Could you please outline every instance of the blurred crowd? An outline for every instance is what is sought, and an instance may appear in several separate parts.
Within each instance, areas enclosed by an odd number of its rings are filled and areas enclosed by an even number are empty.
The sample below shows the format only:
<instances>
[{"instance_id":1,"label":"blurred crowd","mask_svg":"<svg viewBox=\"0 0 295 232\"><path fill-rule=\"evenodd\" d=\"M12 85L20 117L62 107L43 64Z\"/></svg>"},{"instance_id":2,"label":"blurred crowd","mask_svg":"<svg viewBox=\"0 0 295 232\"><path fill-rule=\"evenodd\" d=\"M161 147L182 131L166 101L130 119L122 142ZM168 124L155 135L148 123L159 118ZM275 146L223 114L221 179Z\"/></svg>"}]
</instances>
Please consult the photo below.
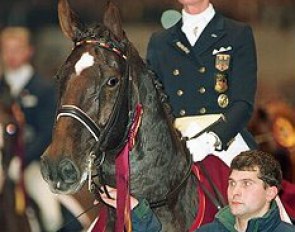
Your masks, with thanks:
<instances>
[{"instance_id":1,"label":"blurred crowd","mask_svg":"<svg viewBox=\"0 0 295 232\"><path fill-rule=\"evenodd\" d=\"M252 1L244 0L221 0L213 0L212 2L218 10L222 11L226 15L244 21L270 23L281 28L289 28L294 25L295 21L294 11L295 7L295 1L291 0L256 0ZM37 29L45 25L52 24L57 24L57 14L56 10L57 0L52 1L48 0L39 1L37 0L9 0L11 1L0 0L0 28L8 24L24 24L33 29ZM154 23L158 21L163 11L170 8L176 9L180 9L180 6L176 0L165 0L161 1L155 0L143 0L139 1L127 0L122 1L118 0L113 0L120 8L125 22L149 22ZM97 19L103 10L102 8L97 8L97 0L70 0L71 4L76 11L78 11L82 18L86 20L90 20ZM131 15L130 13L130 9L134 9Z\"/></svg>"}]
</instances>

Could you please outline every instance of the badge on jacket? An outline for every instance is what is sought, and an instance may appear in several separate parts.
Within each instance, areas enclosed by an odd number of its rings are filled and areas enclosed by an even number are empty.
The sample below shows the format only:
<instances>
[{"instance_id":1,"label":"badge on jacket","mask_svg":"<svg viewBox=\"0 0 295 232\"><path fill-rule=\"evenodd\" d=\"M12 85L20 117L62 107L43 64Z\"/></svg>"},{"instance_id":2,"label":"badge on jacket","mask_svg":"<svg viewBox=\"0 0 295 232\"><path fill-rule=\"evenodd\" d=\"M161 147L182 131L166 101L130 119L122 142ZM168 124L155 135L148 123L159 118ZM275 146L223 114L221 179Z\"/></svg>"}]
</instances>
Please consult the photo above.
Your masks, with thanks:
<instances>
[{"instance_id":1,"label":"badge on jacket","mask_svg":"<svg viewBox=\"0 0 295 232\"><path fill-rule=\"evenodd\" d=\"M230 55L228 54L216 54L215 63L215 68L220 71L222 72L227 70L229 69L230 61Z\"/></svg>"},{"instance_id":2,"label":"badge on jacket","mask_svg":"<svg viewBox=\"0 0 295 232\"><path fill-rule=\"evenodd\" d=\"M217 73L215 76L215 83L214 90L219 93L223 93L227 91L228 89L228 82L227 75L224 73Z\"/></svg>"}]
</instances>

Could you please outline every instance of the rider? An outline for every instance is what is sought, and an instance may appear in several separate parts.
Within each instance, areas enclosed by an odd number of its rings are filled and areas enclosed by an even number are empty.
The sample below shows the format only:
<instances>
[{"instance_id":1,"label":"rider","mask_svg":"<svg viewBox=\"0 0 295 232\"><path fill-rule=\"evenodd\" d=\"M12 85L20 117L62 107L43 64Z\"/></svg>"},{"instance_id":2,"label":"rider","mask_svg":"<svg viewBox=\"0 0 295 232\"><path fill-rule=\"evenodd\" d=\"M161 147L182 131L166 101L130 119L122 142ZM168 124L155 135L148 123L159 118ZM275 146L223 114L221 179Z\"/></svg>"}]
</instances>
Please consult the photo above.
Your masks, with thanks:
<instances>
[{"instance_id":1,"label":"rider","mask_svg":"<svg viewBox=\"0 0 295 232\"><path fill-rule=\"evenodd\" d=\"M190 139L187 143L195 162L201 162L207 169L214 182L222 182L221 177L226 184L226 176L222 174L223 169L228 170L225 164L229 165L233 157L243 151L256 148L256 143L246 128L253 112L257 81L257 64L255 44L251 26L230 19L217 12L209 0L177 0L182 6L182 18L174 25L166 30L154 33L149 41L147 53L147 61L150 67L155 73L158 80L162 82L164 89L168 96L175 118L175 127L186 137L191 138L201 130L211 125L200 137ZM204 223L209 222L213 219L208 215L215 215L216 207L207 199ZM226 190L225 186L221 191L225 194ZM216 156L207 156L212 153ZM216 168L212 168L213 164Z\"/></svg>"}]
</instances>

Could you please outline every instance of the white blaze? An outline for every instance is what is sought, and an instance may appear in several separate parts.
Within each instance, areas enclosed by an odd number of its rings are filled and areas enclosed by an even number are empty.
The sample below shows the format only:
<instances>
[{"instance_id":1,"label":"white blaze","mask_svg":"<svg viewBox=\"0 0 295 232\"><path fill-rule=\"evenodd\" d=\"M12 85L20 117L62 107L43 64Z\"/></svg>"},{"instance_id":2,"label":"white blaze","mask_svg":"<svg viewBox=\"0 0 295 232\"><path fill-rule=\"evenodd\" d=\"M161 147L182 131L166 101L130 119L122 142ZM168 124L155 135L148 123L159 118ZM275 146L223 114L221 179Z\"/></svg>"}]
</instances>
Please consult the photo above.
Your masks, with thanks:
<instances>
[{"instance_id":1,"label":"white blaze","mask_svg":"<svg viewBox=\"0 0 295 232\"><path fill-rule=\"evenodd\" d=\"M80 75L83 70L87 68L92 66L94 63L94 58L93 56L88 53L90 52L87 52L83 54L80 59L76 64L75 67L76 75Z\"/></svg>"}]
</instances>

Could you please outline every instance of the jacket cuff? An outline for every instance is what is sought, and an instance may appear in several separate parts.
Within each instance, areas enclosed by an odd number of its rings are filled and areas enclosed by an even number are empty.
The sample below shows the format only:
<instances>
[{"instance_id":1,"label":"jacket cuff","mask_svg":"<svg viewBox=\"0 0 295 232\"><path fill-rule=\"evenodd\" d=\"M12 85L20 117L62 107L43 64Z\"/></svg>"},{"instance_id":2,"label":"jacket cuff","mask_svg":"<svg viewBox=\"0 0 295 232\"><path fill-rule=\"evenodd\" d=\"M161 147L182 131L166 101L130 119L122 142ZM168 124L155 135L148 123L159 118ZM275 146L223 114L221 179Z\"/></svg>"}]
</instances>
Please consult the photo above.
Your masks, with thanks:
<instances>
[{"instance_id":1,"label":"jacket cuff","mask_svg":"<svg viewBox=\"0 0 295 232\"><path fill-rule=\"evenodd\" d=\"M139 219L141 219L139 220L145 219L151 215L153 213L151 209L147 200L145 199L141 199L143 200L139 200L139 203L132 211L133 216L135 216Z\"/></svg>"}]
</instances>

